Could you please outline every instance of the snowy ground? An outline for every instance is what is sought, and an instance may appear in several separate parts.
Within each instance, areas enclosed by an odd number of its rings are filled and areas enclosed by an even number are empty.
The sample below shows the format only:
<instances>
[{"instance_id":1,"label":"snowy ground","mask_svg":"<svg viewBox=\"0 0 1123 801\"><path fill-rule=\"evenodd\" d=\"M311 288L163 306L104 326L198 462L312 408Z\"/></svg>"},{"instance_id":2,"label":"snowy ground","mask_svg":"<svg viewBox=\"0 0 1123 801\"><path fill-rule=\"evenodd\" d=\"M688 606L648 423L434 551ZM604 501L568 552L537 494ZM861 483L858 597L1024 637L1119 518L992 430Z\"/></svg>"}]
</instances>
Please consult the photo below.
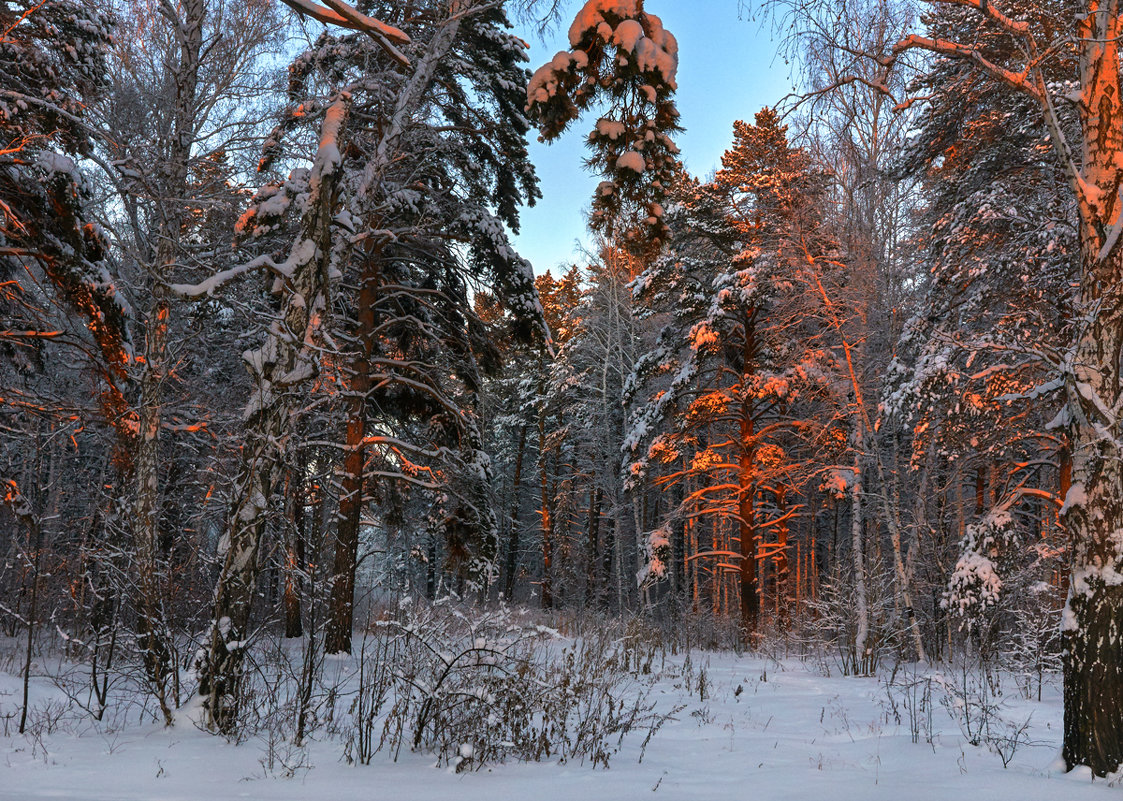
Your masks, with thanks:
<instances>
[{"instance_id":1,"label":"snowy ground","mask_svg":"<svg viewBox=\"0 0 1123 801\"><path fill-rule=\"evenodd\" d=\"M1018 748L1008 769L991 749L967 745L960 727L937 700L933 705L931 744L926 742L927 716L920 717L919 743L913 744L904 692L897 696L901 724L896 722L883 680L825 677L811 664L695 652L690 694L683 680L680 658L657 685L661 705L686 707L657 734L638 763L642 735L627 742L606 772L577 764L505 764L459 775L433 766L431 757L411 754L394 763L378 755L369 767L342 764L338 742L313 743L292 778L282 778L279 762L268 772L268 743L258 740L235 746L183 724L169 731L150 725L111 734L88 725L81 734L55 732L34 743L18 735L0 739L0 798L88 801L231 801L235 799L351 800L356 799L488 801L570 799L589 801L663 797L673 799L809 799L918 801L968 798L992 801L1122 798L1123 789L1085 774L1057 772L1062 716L1056 687L1046 687L1044 702L1020 700L1012 683L1003 686L1001 717L1016 724L1031 720L1026 735L1031 742ZM0 712L10 714L18 703L17 678L0 673ZM54 689L42 681L35 686L35 703L47 704ZM700 701L696 683L698 667L705 667L709 697Z\"/></svg>"}]
</instances>

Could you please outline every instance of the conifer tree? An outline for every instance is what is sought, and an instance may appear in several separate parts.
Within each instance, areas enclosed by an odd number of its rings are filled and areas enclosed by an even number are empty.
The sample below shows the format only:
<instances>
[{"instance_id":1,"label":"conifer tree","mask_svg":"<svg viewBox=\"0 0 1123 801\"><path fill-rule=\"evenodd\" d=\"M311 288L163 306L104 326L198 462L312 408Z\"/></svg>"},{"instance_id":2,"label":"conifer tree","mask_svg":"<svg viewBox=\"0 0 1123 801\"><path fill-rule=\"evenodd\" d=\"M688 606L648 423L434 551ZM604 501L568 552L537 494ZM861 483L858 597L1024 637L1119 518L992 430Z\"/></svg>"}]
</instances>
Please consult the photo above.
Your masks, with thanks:
<instances>
[{"instance_id":1,"label":"conifer tree","mask_svg":"<svg viewBox=\"0 0 1123 801\"><path fill-rule=\"evenodd\" d=\"M812 165L805 151L790 145L775 110L766 108L757 114L755 124L735 123L733 143L712 183L681 182L681 205L674 214L680 233L668 255L637 280L637 295L648 308L671 316L655 348L637 363L635 384L647 386L651 398L635 415L627 442L636 457L631 482L659 479L664 485L686 483L682 513L710 518L736 530L737 550L714 546L706 556L738 566L743 634L748 641L756 639L761 611L757 565L763 532L782 518L784 489L802 481L788 443L791 435L807 425L792 407L819 384L826 358L813 347L815 318L799 305L814 297L804 292L797 275L822 252L816 205L825 187L825 175Z\"/></svg>"},{"instance_id":2,"label":"conifer tree","mask_svg":"<svg viewBox=\"0 0 1123 801\"><path fill-rule=\"evenodd\" d=\"M1023 354L1061 372L1065 404L1062 419L1072 445L1072 484L1067 491L1062 515L1072 546L1070 594L1065 616L1065 722L1064 757L1069 767L1088 765L1096 775L1107 775L1123 764L1123 735L1116 724L1123 711L1123 653L1115 645L1114 628L1123 610L1123 548L1118 533L1123 522L1123 440L1119 435L1120 367L1117 355L1123 345L1123 317L1119 310L1123 202L1119 191L1123 176L1118 154L1123 137L1123 102L1119 42L1123 27L1123 9L1118 2L997 3L930 0L927 8L945 10L960 24L942 29L937 18L928 32L910 34L874 58L891 71L904 53L921 52L967 64L978 81L1011 88L1025 102L1026 116L1011 119L1045 129L1055 163L1066 178L1067 196L1075 208L1079 246L1078 290L1065 308L1071 328L1061 352L1029 345ZM1052 72L1068 62L1076 68L1058 82ZM1067 125L1069 111L1075 111L1075 125Z\"/></svg>"},{"instance_id":3,"label":"conifer tree","mask_svg":"<svg viewBox=\"0 0 1123 801\"><path fill-rule=\"evenodd\" d=\"M677 88L678 42L658 17L645 11L643 0L588 0L577 14L568 32L571 51L561 51L535 72L527 88L527 110L538 123L543 141L554 141L586 110L605 100L609 107L587 137L591 154L586 164L604 176L592 200L591 229L611 240L622 236L633 251L649 259L665 244L667 236L662 201L676 169L678 149L671 138L679 128L674 93Z\"/></svg>"},{"instance_id":4,"label":"conifer tree","mask_svg":"<svg viewBox=\"0 0 1123 801\"><path fill-rule=\"evenodd\" d=\"M898 171L921 180L928 201L918 229L929 233L919 241L926 279L918 292L919 308L906 327L897 359L888 368L885 403L895 423L912 433L912 459L919 464L930 451L947 466L957 486L972 485L956 529L962 545L943 605L956 615L981 615L998 601L1002 574L1035 563L1046 579L1056 566L1038 554L1042 523L1036 519L1042 500L1053 512L1063 501L1062 475L1070 458L1067 438L1054 421L1063 404L1061 373L1028 350L1043 347L1060 352L1071 333L1066 318L1080 259L1075 209L1065 187L1065 176L1049 152L1046 132L1032 122L1031 101L1005 84L980 83L969 64L940 57L919 82L932 90L917 119L917 133L901 153ZM962 36L972 23L970 16L942 11L929 18L930 29L944 38ZM1074 67L1070 60L1054 65L1056 80ZM1063 125L1072 135L1076 121L1067 114ZM1011 126L1013 118L1029 123Z\"/></svg>"},{"instance_id":5,"label":"conifer tree","mask_svg":"<svg viewBox=\"0 0 1123 801\"><path fill-rule=\"evenodd\" d=\"M86 109L107 89L107 65L114 21L106 11L72 0L18 1L0 5L0 69L6 77L0 89L0 136L5 144L0 152L0 312L7 321L0 336L0 352L14 356L13 347L33 350L62 333L37 295L57 298L81 320L99 355L92 366L101 376L104 420L116 427L126 449L130 438L122 386L129 350L128 305L117 289L107 261L109 241L89 210L90 184L76 162L91 153L94 143Z\"/></svg>"}]
</instances>

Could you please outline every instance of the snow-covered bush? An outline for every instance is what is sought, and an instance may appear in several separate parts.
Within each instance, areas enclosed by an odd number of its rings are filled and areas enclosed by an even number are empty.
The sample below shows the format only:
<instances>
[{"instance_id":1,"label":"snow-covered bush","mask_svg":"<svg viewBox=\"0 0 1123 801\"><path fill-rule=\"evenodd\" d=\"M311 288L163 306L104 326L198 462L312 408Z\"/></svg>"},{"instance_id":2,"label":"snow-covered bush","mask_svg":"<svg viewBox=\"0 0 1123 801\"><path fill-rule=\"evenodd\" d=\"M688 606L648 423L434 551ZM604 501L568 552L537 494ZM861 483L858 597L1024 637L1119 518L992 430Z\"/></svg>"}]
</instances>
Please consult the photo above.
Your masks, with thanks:
<instances>
[{"instance_id":1,"label":"snow-covered bush","mask_svg":"<svg viewBox=\"0 0 1123 801\"><path fill-rule=\"evenodd\" d=\"M1056 578L1064 572L1065 545L1041 526L1036 507L1016 504L1013 498L989 511L978 522L966 526L957 561L939 605L957 620L983 658L997 657L1002 665L1021 675L1023 690L1029 696L1028 686L1035 678L1039 686L1045 673L1059 668L1061 647L1059 628L1063 600Z\"/></svg>"},{"instance_id":2,"label":"snow-covered bush","mask_svg":"<svg viewBox=\"0 0 1123 801\"><path fill-rule=\"evenodd\" d=\"M976 524L968 525L961 548L961 554L950 578L947 592L941 602L941 606L957 614L968 615L975 611L984 610L999 603L1003 584L996 562L1000 555L1012 542L1014 529L1012 515L1005 509L995 509Z\"/></svg>"},{"instance_id":3,"label":"snow-covered bush","mask_svg":"<svg viewBox=\"0 0 1123 801\"><path fill-rule=\"evenodd\" d=\"M812 613L806 621L802 635L812 649L818 651L825 659L832 654L834 663L843 675L872 675L887 656L891 654L901 631L893 626L892 580L883 564L875 562L867 566L869 629L863 653L857 653L858 621L854 613L857 604L856 587L848 565L839 564L823 584L818 598L807 602ZM821 667L829 676L830 666L825 661Z\"/></svg>"},{"instance_id":4,"label":"snow-covered bush","mask_svg":"<svg viewBox=\"0 0 1123 801\"><path fill-rule=\"evenodd\" d=\"M481 611L446 601L426 605L404 602L393 619L379 621L360 653L361 688L350 706L353 723L344 756L366 762L380 749L395 758L403 748L431 752L458 771L508 759L576 761L606 768L629 732L653 734L667 717L656 714L650 696L653 674L628 670L630 664L641 665L626 640L607 627L586 631L583 636L569 641L551 629L531 623L506 606Z\"/></svg>"}]
</instances>

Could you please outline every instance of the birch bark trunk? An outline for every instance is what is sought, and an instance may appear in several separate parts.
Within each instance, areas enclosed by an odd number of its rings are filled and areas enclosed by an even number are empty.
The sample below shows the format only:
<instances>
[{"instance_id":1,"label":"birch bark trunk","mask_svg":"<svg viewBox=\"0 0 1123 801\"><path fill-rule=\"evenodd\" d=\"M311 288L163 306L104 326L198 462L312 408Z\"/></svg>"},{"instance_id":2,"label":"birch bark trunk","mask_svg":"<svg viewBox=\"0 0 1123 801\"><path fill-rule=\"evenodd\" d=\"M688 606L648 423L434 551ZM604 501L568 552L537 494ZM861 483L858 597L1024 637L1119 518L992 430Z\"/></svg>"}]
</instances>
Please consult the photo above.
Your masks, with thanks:
<instances>
[{"instance_id":1,"label":"birch bark trunk","mask_svg":"<svg viewBox=\"0 0 1123 801\"><path fill-rule=\"evenodd\" d=\"M258 574L258 550L274 490L284 478L286 444L292 429L296 392L316 375L319 329L330 306L331 268L333 257L333 219L336 209L336 187L341 165L339 142L348 111L347 99L338 96L328 107L321 128L320 143L310 179L310 193L300 234L291 249L289 288L282 301L281 319L272 327L262 348L243 354L256 387L245 416L246 439L243 445L240 472L234 487L228 526L219 550L226 549L216 585L214 615L208 640L196 656L195 665L208 728L224 732L235 731L240 701L244 652L250 640L249 621Z\"/></svg>"},{"instance_id":2,"label":"birch bark trunk","mask_svg":"<svg viewBox=\"0 0 1123 801\"><path fill-rule=\"evenodd\" d=\"M162 423L162 388L168 371L167 340L170 305L166 284L176 260L188 188L188 166L195 137L195 108L200 76L206 6L204 0L184 0L178 10L165 1L159 9L173 28L179 50L171 77L174 83L172 126L167 144L168 160L163 166L166 177L161 189L167 198L162 207L155 261L151 268L153 303L147 322L145 359L140 378L140 399L134 468L136 492L133 519L134 554L137 573L137 635L148 685L159 706L165 725L173 722L168 686L174 666L164 610L164 572L159 545L159 509L160 489L159 436Z\"/></svg>"},{"instance_id":3,"label":"birch bark trunk","mask_svg":"<svg viewBox=\"0 0 1123 801\"><path fill-rule=\"evenodd\" d=\"M851 517L851 556L854 573L856 601L857 630L855 637L854 670L859 675L866 675L869 671L869 615L862 522L862 493L860 456L855 453L853 469L853 478L850 485Z\"/></svg>"}]
</instances>

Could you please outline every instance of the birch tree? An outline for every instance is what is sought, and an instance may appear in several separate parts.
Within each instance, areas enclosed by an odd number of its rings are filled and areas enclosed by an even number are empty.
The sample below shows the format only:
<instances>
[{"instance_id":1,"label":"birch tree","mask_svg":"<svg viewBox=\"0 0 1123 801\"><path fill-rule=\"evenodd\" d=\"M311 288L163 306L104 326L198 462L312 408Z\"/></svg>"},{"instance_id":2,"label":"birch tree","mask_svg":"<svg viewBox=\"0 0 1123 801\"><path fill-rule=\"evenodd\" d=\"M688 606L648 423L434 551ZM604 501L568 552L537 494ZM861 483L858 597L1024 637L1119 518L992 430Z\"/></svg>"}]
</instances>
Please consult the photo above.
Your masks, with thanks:
<instances>
[{"instance_id":1,"label":"birch tree","mask_svg":"<svg viewBox=\"0 0 1123 801\"><path fill-rule=\"evenodd\" d=\"M280 32L280 22L269 6L258 7L236 0L191 0L146 5L123 0L116 5L121 21L113 54L113 90L94 109L101 135L96 157L106 171L101 180L115 199L105 210L116 254L132 285L136 319L144 333L143 353L129 369L135 389L135 443L129 474L118 481L119 505L130 507L130 574L135 576L138 644L148 681L167 724L172 718L175 645L166 614L169 553L177 540L166 531L168 481L182 444L167 437L172 418L189 418L178 427L190 431L206 424L195 409L183 409L172 373L178 363L181 377L190 373L179 341L189 323L188 307L175 303L169 285L213 270L213 264L231 255L227 246L240 200L233 186L239 165L260 122L250 98L268 98L269 72L256 76Z\"/></svg>"}]
</instances>

